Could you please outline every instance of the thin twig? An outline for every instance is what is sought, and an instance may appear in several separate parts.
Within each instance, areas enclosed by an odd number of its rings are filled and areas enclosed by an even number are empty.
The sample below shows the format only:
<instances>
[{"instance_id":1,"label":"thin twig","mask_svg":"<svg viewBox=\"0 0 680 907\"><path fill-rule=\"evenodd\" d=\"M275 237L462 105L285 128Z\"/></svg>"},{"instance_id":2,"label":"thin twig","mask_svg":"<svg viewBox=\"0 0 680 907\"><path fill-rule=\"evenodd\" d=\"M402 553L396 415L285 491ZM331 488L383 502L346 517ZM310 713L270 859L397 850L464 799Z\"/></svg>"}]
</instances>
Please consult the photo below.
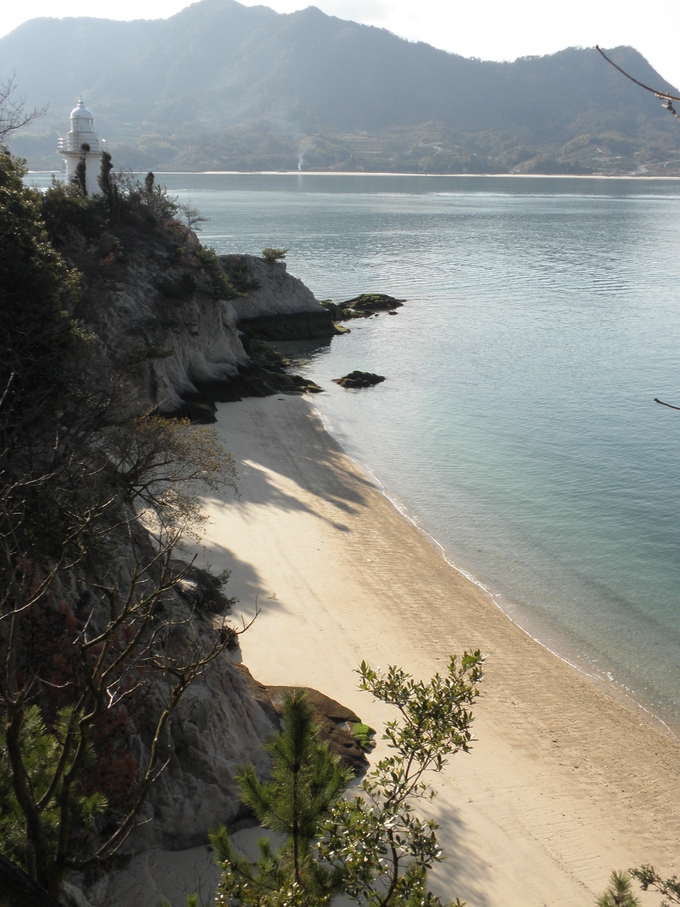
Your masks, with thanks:
<instances>
[{"instance_id":1,"label":"thin twig","mask_svg":"<svg viewBox=\"0 0 680 907\"><path fill-rule=\"evenodd\" d=\"M676 406L665 402L657 398L654 398L654 402L658 404L662 405L675 410L680 410L680 406Z\"/></svg>"},{"instance_id":2,"label":"thin twig","mask_svg":"<svg viewBox=\"0 0 680 907\"><path fill-rule=\"evenodd\" d=\"M680 101L680 97L669 93L660 91L647 85L636 79L615 63L606 55L598 45L596 45L596 49L606 61L631 81L653 94L660 99L666 99L670 101Z\"/></svg>"}]
</instances>

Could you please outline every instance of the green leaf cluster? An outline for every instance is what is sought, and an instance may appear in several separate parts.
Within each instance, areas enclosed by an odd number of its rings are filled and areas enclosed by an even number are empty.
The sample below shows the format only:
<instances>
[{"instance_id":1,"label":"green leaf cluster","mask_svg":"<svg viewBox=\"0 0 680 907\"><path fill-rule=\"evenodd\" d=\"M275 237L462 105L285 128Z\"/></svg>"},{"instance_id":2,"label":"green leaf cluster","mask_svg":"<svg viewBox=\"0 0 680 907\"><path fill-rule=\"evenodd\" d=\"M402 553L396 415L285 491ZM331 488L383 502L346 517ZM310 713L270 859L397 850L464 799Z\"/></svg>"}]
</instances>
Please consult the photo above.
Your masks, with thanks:
<instances>
[{"instance_id":1,"label":"green leaf cluster","mask_svg":"<svg viewBox=\"0 0 680 907\"><path fill-rule=\"evenodd\" d=\"M390 751L365 778L354 798L339 797L347 782L338 776L326 749L317 742L312 715L300 693L286 703L283 732L269 745L273 761L272 780L262 785L249 765L238 778L243 798L264 825L287 835L287 842L275 852L267 838L259 841L260 857L255 863L236 853L223 828L211 836L223 870L217 903L244 907L313 907L331 903L340 892L367 907L442 907L442 901L427 888L428 870L443 858L436 836L437 823L416 816L414 801L435 796L422 777L427 770L442 771L450 754L470 750L472 713L470 707L483 674L480 651L464 655L459 666L454 656L445 676L437 674L427 683L418 681L399 668L390 667L385 675L363 663L360 667L361 688L397 708L401 717L387 724L383 737Z\"/></svg>"},{"instance_id":2,"label":"green leaf cluster","mask_svg":"<svg viewBox=\"0 0 680 907\"><path fill-rule=\"evenodd\" d=\"M69 367L85 340L77 325L67 314L79 293L79 274L69 271L61 256L52 247L42 219L40 195L24 187L22 181L24 170L22 163L0 149L0 308L4 328L0 334L0 392L4 413L13 410L12 426L16 424L25 408L35 400L56 399L66 388L69 378Z\"/></svg>"},{"instance_id":3,"label":"green leaf cluster","mask_svg":"<svg viewBox=\"0 0 680 907\"><path fill-rule=\"evenodd\" d=\"M235 298L239 295L230 282L224 272L220 264L217 254L213 248L207 248L198 243L195 248L195 253L196 257L210 278L212 296L216 299L229 300Z\"/></svg>"},{"instance_id":4,"label":"green leaf cluster","mask_svg":"<svg viewBox=\"0 0 680 907\"><path fill-rule=\"evenodd\" d=\"M672 905L680 905L680 881L676 875L665 879L655 870L654 866L647 864L642 866L631 870L631 874L640 884L643 891L651 889L658 892L662 895L661 907L672 907Z\"/></svg>"},{"instance_id":5,"label":"green leaf cluster","mask_svg":"<svg viewBox=\"0 0 680 907\"><path fill-rule=\"evenodd\" d=\"M360 903L377 907L395 907L403 905L440 905L440 900L427 889L427 873L432 866L443 859L436 835L437 823L416 816L413 803L422 798L433 799L435 794L422 778L429 769L439 773L444 767L448 756L459 751L468 752L472 738L470 705L478 693L477 684L482 678L482 657L479 651L463 656L460 666L452 656L446 675L437 674L427 683L413 678L402 669L393 666L383 675L363 662L359 668L360 686L380 700L396 707L401 718L388 722L383 735L390 751L367 776L354 799L337 801L332 810L319 845L319 856L331 865L345 868L345 892Z\"/></svg>"}]
</instances>

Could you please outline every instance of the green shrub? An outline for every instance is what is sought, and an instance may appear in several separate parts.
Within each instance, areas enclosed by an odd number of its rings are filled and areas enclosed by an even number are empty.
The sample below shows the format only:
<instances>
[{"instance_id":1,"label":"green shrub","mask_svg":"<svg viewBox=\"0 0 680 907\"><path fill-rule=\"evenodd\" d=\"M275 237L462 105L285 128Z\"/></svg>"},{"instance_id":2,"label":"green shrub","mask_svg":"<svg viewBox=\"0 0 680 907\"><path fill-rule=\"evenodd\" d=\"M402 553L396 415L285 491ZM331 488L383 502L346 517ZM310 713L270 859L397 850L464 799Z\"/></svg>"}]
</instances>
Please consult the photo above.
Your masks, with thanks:
<instances>
[{"instance_id":1,"label":"green shrub","mask_svg":"<svg viewBox=\"0 0 680 907\"><path fill-rule=\"evenodd\" d=\"M106 204L101 196L89 198L74 194L69 187L55 180L41 199L41 214L52 243L59 246L70 231L75 231L90 241L98 240L107 227L108 215Z\"/></svg>"},{"instance_id":2,"label":"green shrub","mask_svg":"<svg viewBox=\"0 0 680 907\"><path fill-rule=\"evenodd\" d=\"M267 247L262 250L262 256L265 261L272 263L285 259L288 249L282 249L274 247Z\"/></svg>"},{"instance_id":3,"label":"green shrub","mask_svg":"<svg viewBox=\"0 0 680 907\"><path fill-rule=\"evenodd\" d=\"M222 299L227 300L235 298L238 295L223 270L216 252L213 248L206 248L199 243L194 250L194 254L196 258L200 263L209 279L211 287L211 296L216 299Z\"/></svg>"}]
</instances>

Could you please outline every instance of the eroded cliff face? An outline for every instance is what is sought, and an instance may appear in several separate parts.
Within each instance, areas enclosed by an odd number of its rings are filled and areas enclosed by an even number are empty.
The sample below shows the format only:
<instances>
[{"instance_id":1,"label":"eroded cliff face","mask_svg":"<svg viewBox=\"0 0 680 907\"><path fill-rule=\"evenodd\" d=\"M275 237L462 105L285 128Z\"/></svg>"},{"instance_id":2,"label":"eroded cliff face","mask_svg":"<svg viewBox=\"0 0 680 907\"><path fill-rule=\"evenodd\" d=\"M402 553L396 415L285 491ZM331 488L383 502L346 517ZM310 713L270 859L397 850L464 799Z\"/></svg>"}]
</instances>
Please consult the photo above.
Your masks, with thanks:
<instances>
[{"instance_id":1,"label":"eroded cliff face","mask_svg":"<svg viewBox=\"0 0 680 907\"><path fill-rule=\"evenodd\" d=\"M299 279L290 275L287 271L287 264L282 261L266 261L261 258L249 255L223 255L218 259L235 287L244 286L247 295L231 300L229 306L237 323L264 316L277 316L307 313L322 315L325 310L315 298L311 290ZM245 275L245 283L240 282L236 275Z\"/></svg>"},{"instance_id":2,"label":"eroded cliff face","mask_svg":"<svg viewBox=\"0 0 680 907\"><path fill-rule=\"evenodd\" d=\"M83 319L86 329L93 333L104 354L123 364L137 385L142 405L168 413L181 410L185 397L197 393L201 386L234 378L249 362L240 327L266 319L285 317L318 325L328 334L332 333L332 319L301 280L289 275L284 262L267 262L251 255L228 255L215 259L233 288L229 298L191 250L191 236L185 244L188 250L179 259L175 251L156 246L125 249L125 262L113 262L86 272Z\"/></svg>"},{"instance_id":3,"label":"eroded cliff face","mask_svg":"<svg viewBox=\"0 0 680 907\"><path fill-rule=\"evenodd\" d=\"M153 819L149 824L141 826L126 848L129 853L159 845L174 851L207 843L208 831L220 824L230 826L246 814L240 801L235 775L238 767L251 762L260 777L266 777L270 767L270 761L261 744L279 730L279 718L266 701L254 699L249 672L224 653L186 692L171 723L170 730L172 752L169 763L152 787L142 818ZM140 748L145 746L140 735L132 744Z\"/></svg>"},{"instance_id":4,"label":"eroded cliff face","mask_svg":"<svg viewBox=\"0 0 680 907\"><path fill-rule=\"evenodd\" d=\"M269 698L239 664L238 633L227 623L231 601L219 591L227 578L178 561L178 543L195 513L196 502L180 483L202 481L211 489L233 486L232 462L217 447L209 431L149 416L149 410L171 412L202 384L230 380L242 367L254 371L238 327L261 317L325 317L312 294L281 265L243 256L219 258L174 217L178 209L148 180L92 200L53 188L43 198L31 197L25 233L19 216L7 222L22 241L15 249L11 305L15 317L6 319L5 347L21 365L7 380L7 389L26 363L32 381L18 391L4 425L13 441L3 462L11 493L6 491L7 582L18 590L8 599L13 625L8 658L13 682L37 708L33 725L54 744L56 782L69 759L73 759L74 786L63 791L81 799L98 792L105 797L90 826L79 818L61 828L74 854L89 859L94 850L109 858L120 832L141 821L118 855L140 854L157 845L181 849L206 842L210 827L232 823L242 815L235 778L237 767L251 761L262 777L270 764L261 742L276 732L280 722ZM33 207L41 203L47 237L74 270L70 275L52 255L30 258L23 251L48 244ZM45 859L40 883L56 888L61 884L61 867ZM23 850L29 854L52 833L39 828ZM89 876L67 878L68 885L90 886ZM25 279L29 267L40 277L28 292ZM74 709L66 727L57 720L62 708ZM253 360L265 346L252 342ZM85 903L75 887L71 903ZM293 389L300 386L281 370Z\"/></svg>"},{"instance_id":5,"label":"eroded cliff face","mask_svg":"<svg viewBox=\"0 0 680 907\"><path fill-rule=\"evenodd\" d=\"M205 383L228 381L250 362L240 327L260 318L305 316L332 329L332 320L304 283L288 274L285 264L245 255L217 256L207 254L187 230L181 243L122 229L87 245L73 242L63 250L68 260L84 274L78 314L101 354L102 361L128 376L134 387L134 406L169 413L181 409L185 399ZM230 825L244 813L234 776L238 766L251 761L262 777L269 771L269 759L261 743L279 729L279 718L262 688L250 677L237 649L223 652L188 689L169 725L169 755L167 766L154 784L139 819L142 823L124 847L126 853L138 853L157 846L180 850L207 842L208 830L219 824ZM172 593L166 605L172 620L186 627L184 631L197 639L211 630L213 618L194 608L190 591ZM147 733L164 700L160 683L149 692L149 724L133 723L124 746L144 765L151 742Z\"/></svg>"}]
</instances>

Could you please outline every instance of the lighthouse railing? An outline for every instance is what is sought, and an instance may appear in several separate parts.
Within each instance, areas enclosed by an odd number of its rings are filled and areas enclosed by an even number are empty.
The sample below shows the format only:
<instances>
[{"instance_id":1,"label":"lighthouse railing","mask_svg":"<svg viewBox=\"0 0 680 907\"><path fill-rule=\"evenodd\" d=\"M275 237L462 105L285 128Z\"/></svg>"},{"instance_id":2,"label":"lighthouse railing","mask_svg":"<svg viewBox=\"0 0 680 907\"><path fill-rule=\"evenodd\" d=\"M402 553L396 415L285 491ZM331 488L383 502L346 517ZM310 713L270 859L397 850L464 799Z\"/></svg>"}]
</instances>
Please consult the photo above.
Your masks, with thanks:
<instances>
[{"instance_id":1,"label":"lighthouse railing","mask_svg":"<svg viewBox=\"0 0 680 907\"><path fill-rule=\"evenodd\" d=\"M97 136L89 137L80 133L68 133L65 138L58 139L58 151L62 151L71 153L82 151L82 145L85 144L89 145L89 153L99 153L101 150L100 142Z\"/></svg>"}]
</instances>

